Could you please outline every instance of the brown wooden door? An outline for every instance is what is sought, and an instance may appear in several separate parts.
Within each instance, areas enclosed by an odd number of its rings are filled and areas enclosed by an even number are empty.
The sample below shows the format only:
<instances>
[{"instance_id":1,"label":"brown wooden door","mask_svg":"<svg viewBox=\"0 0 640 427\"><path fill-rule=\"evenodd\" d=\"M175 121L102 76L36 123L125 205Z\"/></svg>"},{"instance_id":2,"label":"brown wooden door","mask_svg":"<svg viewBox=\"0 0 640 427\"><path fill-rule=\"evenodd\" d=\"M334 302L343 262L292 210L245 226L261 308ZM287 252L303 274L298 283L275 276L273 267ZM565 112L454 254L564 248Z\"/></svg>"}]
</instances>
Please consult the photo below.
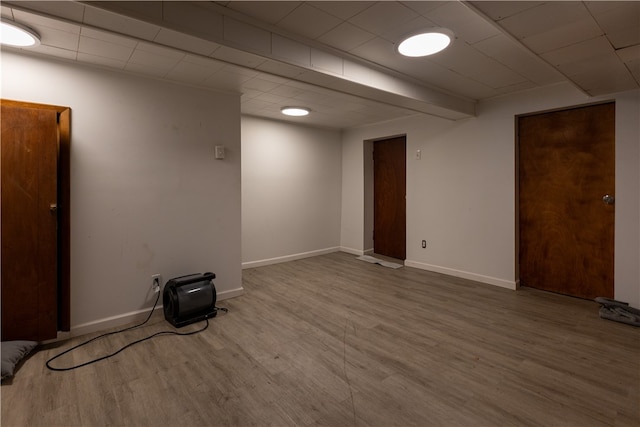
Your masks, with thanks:
<instances>
[{"instance_id":1,"label":"brown wooden door","mask_svg":"<svg viewBox=\"0 0 640 427\"><path fill-rule=\"evenodd\" d=\"M404 260L406 256L406 138L403 136L374 142L374 253Z\"/></svg>"},{"instance_id":2,"label":"brown wooden door","mask_svg":"<svg viewBox=\"0 0 640 427\"><path fill-rule=\"evenodd\" d=\"M603 202L604 195L615 196L615 103L602 104L522 117L518 118L519 162L519 277L522 285L584 298L613 297L614 283L614 205Z\"/></svg>"},{"instance_id":3,"label":"brown wooden door","mask_svg":"<svg viewBox=\"0 0 640 427\"><path fill-rule=\"evenodd\" d=\"M58 328L57 247L57 211L58 114L55 110L13 106L3 104L1 112L1 241L2 337L3 341L23 339L40 341L56 337Z\"/></svg>"}]
</instances>

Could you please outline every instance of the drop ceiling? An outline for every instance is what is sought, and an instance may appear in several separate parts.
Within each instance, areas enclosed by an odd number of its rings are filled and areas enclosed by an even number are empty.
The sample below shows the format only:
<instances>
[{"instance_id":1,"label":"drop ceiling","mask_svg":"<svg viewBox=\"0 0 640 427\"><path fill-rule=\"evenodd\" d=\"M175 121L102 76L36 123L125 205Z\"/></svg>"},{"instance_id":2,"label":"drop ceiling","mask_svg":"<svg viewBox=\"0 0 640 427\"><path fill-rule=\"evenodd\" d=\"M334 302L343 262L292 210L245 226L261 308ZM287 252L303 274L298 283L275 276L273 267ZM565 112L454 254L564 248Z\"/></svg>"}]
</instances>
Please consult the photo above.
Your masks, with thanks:
<instances>
[{"instance_id":1,"label":"drop ceiling","mask_svg":"<svg viewBox=\"0 0 640 427\"><path fill-rule=\"evenodd\" d=\"M380 1L300 1L143 2L3 1L0 7L3 19L14 20L35 30L41 37L41 45L32 49L11 49L30 55L42 55L209 89L240 93L242 114L334 128L347 128L422 113L455 120L474 116L476 101L567 81L586 94L594 97L640 87L640 2L518 1ZM393 49L404 34L429 27L446 27L457 36L449 49L427 58L404 58ZM310 107L312 115L288 119L280 114L280 108L289 105Z\"/></svg>"}]
</instances>

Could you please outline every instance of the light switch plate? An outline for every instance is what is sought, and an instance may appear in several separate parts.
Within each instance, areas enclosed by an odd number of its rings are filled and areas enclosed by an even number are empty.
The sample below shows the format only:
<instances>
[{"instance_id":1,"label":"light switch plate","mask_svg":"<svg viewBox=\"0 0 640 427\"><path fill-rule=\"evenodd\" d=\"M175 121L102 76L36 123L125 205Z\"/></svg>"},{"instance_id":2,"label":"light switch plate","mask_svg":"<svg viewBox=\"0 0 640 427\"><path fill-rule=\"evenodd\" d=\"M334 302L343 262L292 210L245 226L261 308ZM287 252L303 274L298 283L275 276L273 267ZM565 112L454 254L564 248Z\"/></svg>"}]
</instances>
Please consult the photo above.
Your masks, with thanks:
<instances>
[{"instance_id":1,"label":"light switch plate","mask_svg":"<svg viewBox=\"0 0 640 427\"><path fill-rule=\"evenodd\" d=\"M221 145L216 145L215 148L215 159L224 159L225 157L225 147Z\"/></svg>"}]
</instances>

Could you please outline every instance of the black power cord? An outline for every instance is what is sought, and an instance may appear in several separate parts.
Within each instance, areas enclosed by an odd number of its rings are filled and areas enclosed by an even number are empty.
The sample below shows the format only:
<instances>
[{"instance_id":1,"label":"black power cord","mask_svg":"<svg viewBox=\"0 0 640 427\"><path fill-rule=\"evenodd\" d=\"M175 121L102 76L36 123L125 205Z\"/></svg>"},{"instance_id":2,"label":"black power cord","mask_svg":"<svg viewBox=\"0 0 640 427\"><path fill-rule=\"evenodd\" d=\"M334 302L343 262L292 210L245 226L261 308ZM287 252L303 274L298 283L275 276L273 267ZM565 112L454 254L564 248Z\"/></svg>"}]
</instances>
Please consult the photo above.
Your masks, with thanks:
<instances>
[{"instance_id":1,"label":"black power cord","mask_svg":"<svg viewBox=\"0 0 640 427\"><path fill-rule=\"evenodd\" d=\"M158 295L152 309L145 321L137 325L129 327L116 331L105 333L88 340L70 348L46 361L46 367L53 371L68 371L92 364L114 356L126 349L134 345L145 341L160 335L170 335L187 336L199 333L207 329L209 325L209 319L205 319L206 323L205 326L198 330L185 333L181 333L174 331L161 331L141 339L132 342L124 346L112 353L87 362L69 367L60 368L52 367L50 363L62 356L76 349L99 339L112 335L120 333L140 327L146 324L150 319L157 305L160 295L158 291ZM216 313L218 310L228 312L228 309L220 307L215 307Z\"/></svg>"}]
</instances>

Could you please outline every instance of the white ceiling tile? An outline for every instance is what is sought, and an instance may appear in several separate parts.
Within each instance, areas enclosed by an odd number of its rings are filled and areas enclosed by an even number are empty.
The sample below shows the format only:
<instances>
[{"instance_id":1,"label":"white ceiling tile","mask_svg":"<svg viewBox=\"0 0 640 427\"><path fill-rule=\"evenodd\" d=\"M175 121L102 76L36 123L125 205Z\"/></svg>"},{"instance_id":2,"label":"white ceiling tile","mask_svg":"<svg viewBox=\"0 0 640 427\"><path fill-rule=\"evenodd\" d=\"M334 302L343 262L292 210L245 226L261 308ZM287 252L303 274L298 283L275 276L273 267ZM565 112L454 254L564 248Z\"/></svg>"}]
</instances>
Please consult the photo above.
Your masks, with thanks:
<instances>
[{"instance_id":1,"label":"white ceiling tile","mask_svg":"<svg viewBox=\"0 0 640 427\"><path fill-rule=\"evenodd\" d=\"M117 13L130 14L129 16L141 17L147 17L157 21L163 18L163 2L157 1L115 1L113 2L95 2L98 7L105 7L110 10Z\"/></svg>"},{"instance_id":2,"label":"white ceiling tile","mask_svg":"<svg viewBox=\"0 0 640 427\"><path fill-rule=\"evenodd\" d=\"M500 94L505 94L522 91L535 88L538 84L528 80L523 82L494 89Z\"/></svg>"},{"instance_id":3,"label":"white ceiling tile","mask_svg":"<svg viewBox=\"0 0 640 427\"><path fill-rule=\"evenodd\" d=\"M493 89L498 89L528 82L528 80L521 75L512 70L498 64L497 64L489 69L483 69L472 74L471 78Z\"/></svg>"},{"instance_id":4,"label":"white ceiling tile","mask_svg":"<svg viewBox=\"0 0 640 427\"><path fill-rule=\"evenodd\" d=\"M286 84L277 87L271 90L270 89L270 93L290 98L299 95L305 91L304 89Z\"/></svg>"},{"instance_id":5,"label":"white ceiling tile","mask_svg":"<svg viewBox=\"0 0 640 427\"><path fill-rule=\"evenodd\" d=\"M221 69L228 64L211 58L207 58L202 56L190 54L186 54L182 59L181 62L187 62L209 68L215 72Z\"/></svg>"},{"instance_id":6,"label":"white ceiling tile","mask_svg":"<svg viewBox=\"0 0 640 427\"><path fill-rule=\"evenodd\" d=\"M604 53L605 54L591 56L574 60L576 61L566 62L559 64L558 68L568 76L573 76L586 73L599 73L606 78L611 78L608 74L608 70L622 69L623 63L617 55L614 52Z\"/></svg>"},{"instance_id":7,"label":"white ceiling tile","mask_svg":"<svg viewBox=\"0 0 640 427\"><path fill-rule=\"evenodd\" d=\"M278 27L294 33L311 39L315 39L334 28L342 22L340 19L308 4L302 4L277 23Z\"/></svg>"},{"instance_id":8,"label":"white ceiling tile","mask_svg":"<svg viewBox=\"0 0 640 427\"><path fill-rule=\"evenodd\" d=\"M163 75L173 68L179 61L181 57L170 56L155 52L146 51L139 48L132 53L127 66L127 70L131 64L138 66L136 68L138 71L141 66L149 69L154 69L153 75Z\"/></svg>"},{"instance_id":9,"label":"white ceiling tile","mask_svg":"<svg viewBox=\"0 0 640 427\"><path fill-rule=\"evenodd\" d=\"M85 6L77 2L61 1L35 1L33 2L29 2L29 9L39 11L48 14L61 17L76 22L82 22Z\"/></svg>"},{"instance_id":10,"label":"white ceiling tile","mask_svg":"<svg viewBox=\"0 0 640 427\"><path fill-rule=\"evenodd\" d=\"M217 43L205 40L182 33L164 28L162 28L158 33L154 39L154 42L167 46L185 50L207 56L212 54L217 49L221 46Z\"/></svg>"},{"instance_id":11,"label":"white ceiling tile","mask_svg":"<svg viewBox=\"0 0 640 427\"><path fill-rule=\"evenodd\" d=\"M280 84L272 81L265 80L259 77L255 77L243 83L242 87L243 91L245 89L256 90L264 92L267 92L281 85Z\"/></svg>"},{"instance_id":12,"label":"white ceiling tile","mask_svg":"<svg viewBox=\"0 0 640 427\"><path fill-rule=\"evenodd\" d=\"M319 41L335 48L345 51L349 51L374 38L375 35L360 28L348 22L343 22L317 39Z\"/></svg>"},{"instance_id":13,"label":"white ceiling tile","mask_svg":"<svg viewBox=\"0 0 640 427\"><path fill-rule=\"evenodd\" d=\"M4 18L11 20L14 20L13 12L11 8L7 6L0 4L0 15L3 19Z\"/></svg>"},{"instance_id":14,"label":"white ceiling tile","mask_svg":"<svg viewBox=\"0 0 640 427\"><path fill-rule=\"evenodd\" d=\"M536 53L543 53L571 45L585 40L594 38L603 34L603 32L593 19L585 19L558 26L550 30L527 37L521 40L524 44Z\"/></svg>"},{"instance_id":15,"label":"white ceiling tile","mask_svg":"<svg viewBox=\"0 0 640 427\"><path fill-rule=\"evenodd\" d=\"M367 31L380 36L389 31L395 28L403 25L416 17L417 13L400 3L383 1L377 3L349 19L349 22Z\"/></svg>"},{"instance_id":16,"label":"white ceiling tile","mask_svg":"<svg viewBox=\"0 0 640 427\"><path fill-rule=\"evenodd\" d=\"M143 51L155 55L165 57L172 60L177 61L185 57L185 53L179 50L162 46L155 44L144 42L139 42L136 47L136 51Z\"/></svg>"},{"instance_id":17,"label":"white ceiling tile","mask_svg":"<svg viewBox=\"0 0 640 427\"><path fill-rule=\"evenodd\" d=\"M637 30L640 23L640 2L636 1L626 1L622 2L608 2L607 8L598 8L592 3L587 3L587 6L602 29L607 33L617 30L629 28L634 28Z\"/></svg>"},{"instance_id":18,"label":"white ceiling tile","mask_svg":"<svg viewBox=\"0 0 640 427\"><path fill-rule=\"evenodd\" d=\"M311 1L307 3L330 14L343 20L347 20L375 4L375 1Z\"/></svg>"},{"instance_id":19,"label":"white ceiling tile","mask_svg":"<svg viewBox=\"0 0 640 427\"><path fill-rule=\"evenodd\" d=\"M436 77L442 74L445 74L449 71L445 67L432 61L427 58L409 58L398 55L394 68L401 72L417 79L423 81L430 76L432 77Z\"/></svg>"},{"instance_id":20,"label":"white ceiling tile","mask_svg":"<svg viewBox=\"0 0 640 427\"><path fill-rule=\"evenodd\" d=\"M619 1L607 0L605 1L599 0L595 1L584 1L585 4L590 11L594 16L604 13L610 10L619 8L623 3L627 3L627 1Z\"/></svg>"},{"instance_id":21,"label":"white ceiling tile","mask_svg":"<svg viewBox=\"0 0 640 427\"><path fill-rule=\"evenodd\" d=\"M83 26L80 32L81 36L99 40L110 43L115 44L122 46L133 48L138 44L138 41L129 37L121 36L110 32L99 30L89 27Z\"/></svg>"},{"instance_id":22,"label":"white ceiling tile","mask_svg":"<svg viewBox=\"0 0 640 427\"><path fill-rule=\"evenodd\" d=\"M228 73L234 73L240 75L244 77L242 81L246 81L253 78L258 77L261 73L256 70L230 64L224 64L221 70Z\"/></svg>"},{"instance_id":23,"label":"white ceiling tile","mask_svg":"<svg viewBox=\"0 0 640 427\"><path fill-rule=\"evenodd\" d=\"M457 2L446 2L445 4L435 9L429 13L428 18L440 26L447 28L453 31L457 38L469 43L473 43L490 37L499 33L499 30L461 3Z\"/></svg>"},{"instance_id":24,"label":"white ceiling tile","mask_svg":"<svg viewBox=\"0 0 640 427\"><path fill-rule=\"evenodd\" d=\"M619 49L635 45L640 44L640 27L625 27L627 28L616 29L606 33L607 37L611 43L615 47L613 48Z\"/></svg>"},{"instance_id":25,"label":"white ceiling tile","mask_svg":"<svg viewBox=\"0 0 640 427\"><path fill-rule=\"evenodd\" d=\"M271 24L274 24L284 18L302 3L297 1L230 1L226 7L240 12L246 15L257 18Z\"/></svg>"},{"instance_id":26,"label":"white ceiling tile","mask_svg":"<svg viewBox=\"0 0 640 427\"><path fill-rule=\"evenodd\" d=\"M258 71L256 71L256 77L258 77L264 80L277 83L281 85L286 84L291 81L289 79L282 77L262 72Z\"/></svg>"},{"instance_id":27,"label":"white ceiling tile","mask_svg":"<svg viewBox=\"0 0 640 427\"><path fill-rule=\"evenodd\" d=\"M616 53L621 60L626 63L633 61L640 60L640 45L637 45L617 50Z\"/></svg>"},{"instance_id":28,"label":"white ceiling tile","mask_svg":"<svg viewBox=\"0 0 640 427\"><path fill-rule=\"evenodd\" d=\"M44 45L40 44L37 48L28 49L37 53L46 55L70 60L76 60L77 56L77 50L69 50L51 46Z\"/></svg>"},{"instance_id":29,"label":"white ceiling tile","mask_svg":"<svg viewBox=\"0 0 640 427\"><path fill-rule=\"evenodd\" d=\"M376 37L351 50L350 52L355 55L381 65L389 66L399 59L400 55L395 52L393 43L380 37Z\"/></svg>"},{"instance_id":30,"label":"white ceiling tile","mask_svg":"<svg viewBox=\"0 0 640 427\"><path fill-rule=\"evenodd\" d=\"M209 40L214 41L223 39L223 16L208 7L208 2L162 1L164 11L163 16L164 21L171 24L172 28L176 30L186 30L189 34Z\"/></svg>"},{"instance_id":31,"label":"white ceiling tile","mask_svg":"<svg viewBox=\"0 0 640 427\"><path fill-rule=\"evenodd\" d=\"M119 60L103 56L100 56L86 53L78 52L77 56L77 60L80 62L97 65L120 70L124 69L126 65L126 61Z\"/></svg>"},{"instance_id":32,"label":"white ceiling tile","mask_svg":"<svg viewBox=\"0 0 640 427\"><path fill-rule=\"evenodd\" d=\"M542 5L545 2L539 1L472 1L473 6L494 20L498 21L532 8Z\"/></svg>"},{"instance_id":33,"label":"white ceiling tile","mask_svg":"<svg viewBox=\"0 0 640 427\"><path fill-rule=\"evenodd\" d=\"M559 49L543 54L540 56L556 67L565 64L573 63L593 57L597 57L613 53L613 49L605 36L601 36Z\"/></svg>"},{"instance_id":34,"label":"white ceiling tile","mask_svg":"<svg viewBox=\"0 0 640 427\"><path fill-rule=\"evenodd\" d=\"M307 71L299 77L306 82L323 87L332 87L334 82L339 79L338 78L328 74L320 73L313 71Z\"/></svg>"},{"instance_id":35,"label":"white ceiling tile","mask_svg":"<svg viewBox=\"0 0 640 427\"><path fill-rule=\"evenodd\" d=\"M281 62L270 60L268 60L256 67L257 69L268 73L272 73L279 76L283 76L291 78L295 78L300 75L305 71L304 69L293 65L287 64Z\"/></svg>"},{"instance_id":36,"label":"white ceiling tile","mask_svg":"<svg viewBox=\"0 0 640 427\"><path fill-rule=\"evenodd\" d=\"M153 40L159 31L161 27L113 13L105 10L100 9L86 5L83 22L88 25L104 29L117 28L120 34L132 36L144 40Z\"/></svg>"},{"instance_id":37,"label":"white ceiling tile","mask_svg":"<svg viewBox=\"0 0 640 427\"><path fill-rule=\"evenodd\" d=\"M274 34L272 35L272 54L277 57L281 58L288 61L306 66L310 66L310 54L311 48L299 42Z\"/></svg>"},{"instance_id":38,"label":"white ceiling tile","mask_svg":"<svg viewBox=\"0 0 640 427\"><path fill-rule=\"evenodd\" d=\"M78 33L72 33L55 29L49 29L46 31L41 31L41 44L49 46L69 50L77 50L80 37ZM33 28L38 32L38 26Z\"/></svg>"},{"instance_id":39,"label":"white ceiling tile","mask_svg":"<svg viewBox=\"0 0 640 427\"><path fill-rule=\"evenodd\" d=\"M510 33L519 39L529 37L533 35L547 32L556 28L580 21L593 19L582 2L574 1L559 1L557 2L548 2L516 14L500 21L499 24Z\"/></svg>"},{"instance_id":40,"label":"white ceiling tile","mask_svg":"<svg viewBox=\"0 0 640 427\"><path fill-rule=\"evenodd\" d=\"M223 61L250 68L255 68L264 63L266 59L260 56L247 52L231 48L225 46L221 46L213 52L210 56Z\"/></svg>"},{"instance_id":41,"label":"white ceiling tile","mask_svg":"<svg viewBox=\"0 0 640 427\"><path fill-rule=\"evenodd\" d=\"M263 92L258 90L252 90L244 88L242 90L241 98L241 102L245 102L251 99L255 98L260 95L264 93Z\"/></svg>"},{"instance_id":42,"label":"white ceiling tile","mask_svg":"<svg viewBox=\"0 0 640 427\"><path fill-rule=\"evenodd\" d=\"M224 30L223 35L224 39L238 46L247 48L256 53L260 53L269 54L271 50L271 33L258 27L235 20L228 17L224 17Z\"/></svg>"},{"instance_id":43,"label":"white ceiling tile","mask_svg":"<svg viewBox=\"0 0 640 427\"><path fill-rule=\"evenodd\" d=\"M547 63L527 52L520 46L505 35L498 35L474 44L473 47L487 56L492 58L535 83L543 85L559 82L563 79L563 76Z\"/></svg>"},{"instance_id":44,"label":"white ceiling tile","mask_svg":"<svg viewBox=\"0 0 640 427\"><path fill-rule=\"evenodd\" d=\"M629 70L636 81L636 82L640 84L640 59L635 59L625 63L625 64Z\"/></svg>"},{"instance_id":45,"label":"white ceiling tile","mask_svg":"<svg viewBox=\"0 0 640 427\"><path fill-rule=\"evenodd\" d=\"M453 70L462 75L472 75L476 73L490 70L494 66L496 61L488 57L467 44L462 42L456 42L443 51L429 57L429 60L441 65L449 70Z\"/></svg>"},{"instance_id":46,"label":"white ceiling tile","mask_svg":"<svg viewBox=\"0 0 640 427\"><path fill-rule=\"evenodd\" d=\"M16 22L27 26L37 31L38 28L43 27L54 29L58 31L71 33L76 35L80 33L80 25L58 20L43 16L36 15L31 13L24 12L20 10L14 9L13 12Z\"/></svg>"},{"instance_id":47,"label":"white ceiling tile","mask_svg":"<svg viewBox=\"0 0 640 427\"><path fill-rule=\"evenodd\" d=\"M416 16L415 18L401 26L395 28L385 32L381 37L397 45L404 37L416 32L426 29L435 27L438 25L433 22L422 16Z\"/></svg>"},{"instance_id":48,"label":"white ceiling tile","mask_svg":"<svg viewBox=\"0 0 640 427\"><path fill-rule=\"evenodd\" d=\"M263 110L261 109L271 108L275 103L271 102L254 98L241 103L241 107L243 111L251 110L256 111Z\"/></svg>"},{"instance_id":49,"label":"white ceiling tile","mask_svg":"<svg viewBox=\"0 0 640 427\"><path fill-rule=\"evenodd\" d=\"M326 71L335 74L339 75L343 74L343 59L335 55L319 50L315 49L311 49L311 65L314 69L318 69Z\"/></svg>"},{"instance_id":50,"label":"white ceiling tile","mask_svg":"<svg viewBox=\"0 0 640 427\"><path fill-rule=\"evenodd\" d=\"M454 72L448 72L434 76L433 83L437 86L455 93L463 93L470 98L475 99L482 99L494 96L499 93L495 89Z\"/></svg>"},{"instance_id":51,"label":"white ceiling tile","mask_svg":"<svg viewBox=\"0 0 640 427\"><path fill-rule=\"evenodd\" d=\"M447 3L447 1L415 1L409 0L411 1L402 1L401 3L420 14L426 17L435 9Z\"/></svg>"},{"instance_id":52,"label":"white ceiling tile","mask_svg":"<svg viewBox=\"0 0 640 427\"><path fill-rule=\"evenodd\" d=\"M269 102L273 104L277 104L283 107L287 105L287 104L290 100L290 98L281 96L275 94L269 93L263 93L253 99L266 102Z\"/></svg>"},{"instance_id":53,"label":"white ceiling tile","mask_svg":"<svg viewBox=\"0 0 640 427\"><path fill-rule=\"evenodd\" d=\"M629 71L624 65L620 65L617 69L609 68L605 74L596 70L587 70L582 73L571 76L573 80L587 91L590 95L594 96L612 93L637 88L637 83Z\"/></svg>"},{"instance_id":54,"label":"white ceiling tile","mask_svg":"<svg viewBox=\"0 0 640 427\"><path fill-rule=\"evenodd\" d=\"M122 62L126 62L131 56L134 50L134 46L126 46L92 38L83 36L81 36L78 48L79 53L89 54L106 58Z\"/></svg>"}]
</instances>

